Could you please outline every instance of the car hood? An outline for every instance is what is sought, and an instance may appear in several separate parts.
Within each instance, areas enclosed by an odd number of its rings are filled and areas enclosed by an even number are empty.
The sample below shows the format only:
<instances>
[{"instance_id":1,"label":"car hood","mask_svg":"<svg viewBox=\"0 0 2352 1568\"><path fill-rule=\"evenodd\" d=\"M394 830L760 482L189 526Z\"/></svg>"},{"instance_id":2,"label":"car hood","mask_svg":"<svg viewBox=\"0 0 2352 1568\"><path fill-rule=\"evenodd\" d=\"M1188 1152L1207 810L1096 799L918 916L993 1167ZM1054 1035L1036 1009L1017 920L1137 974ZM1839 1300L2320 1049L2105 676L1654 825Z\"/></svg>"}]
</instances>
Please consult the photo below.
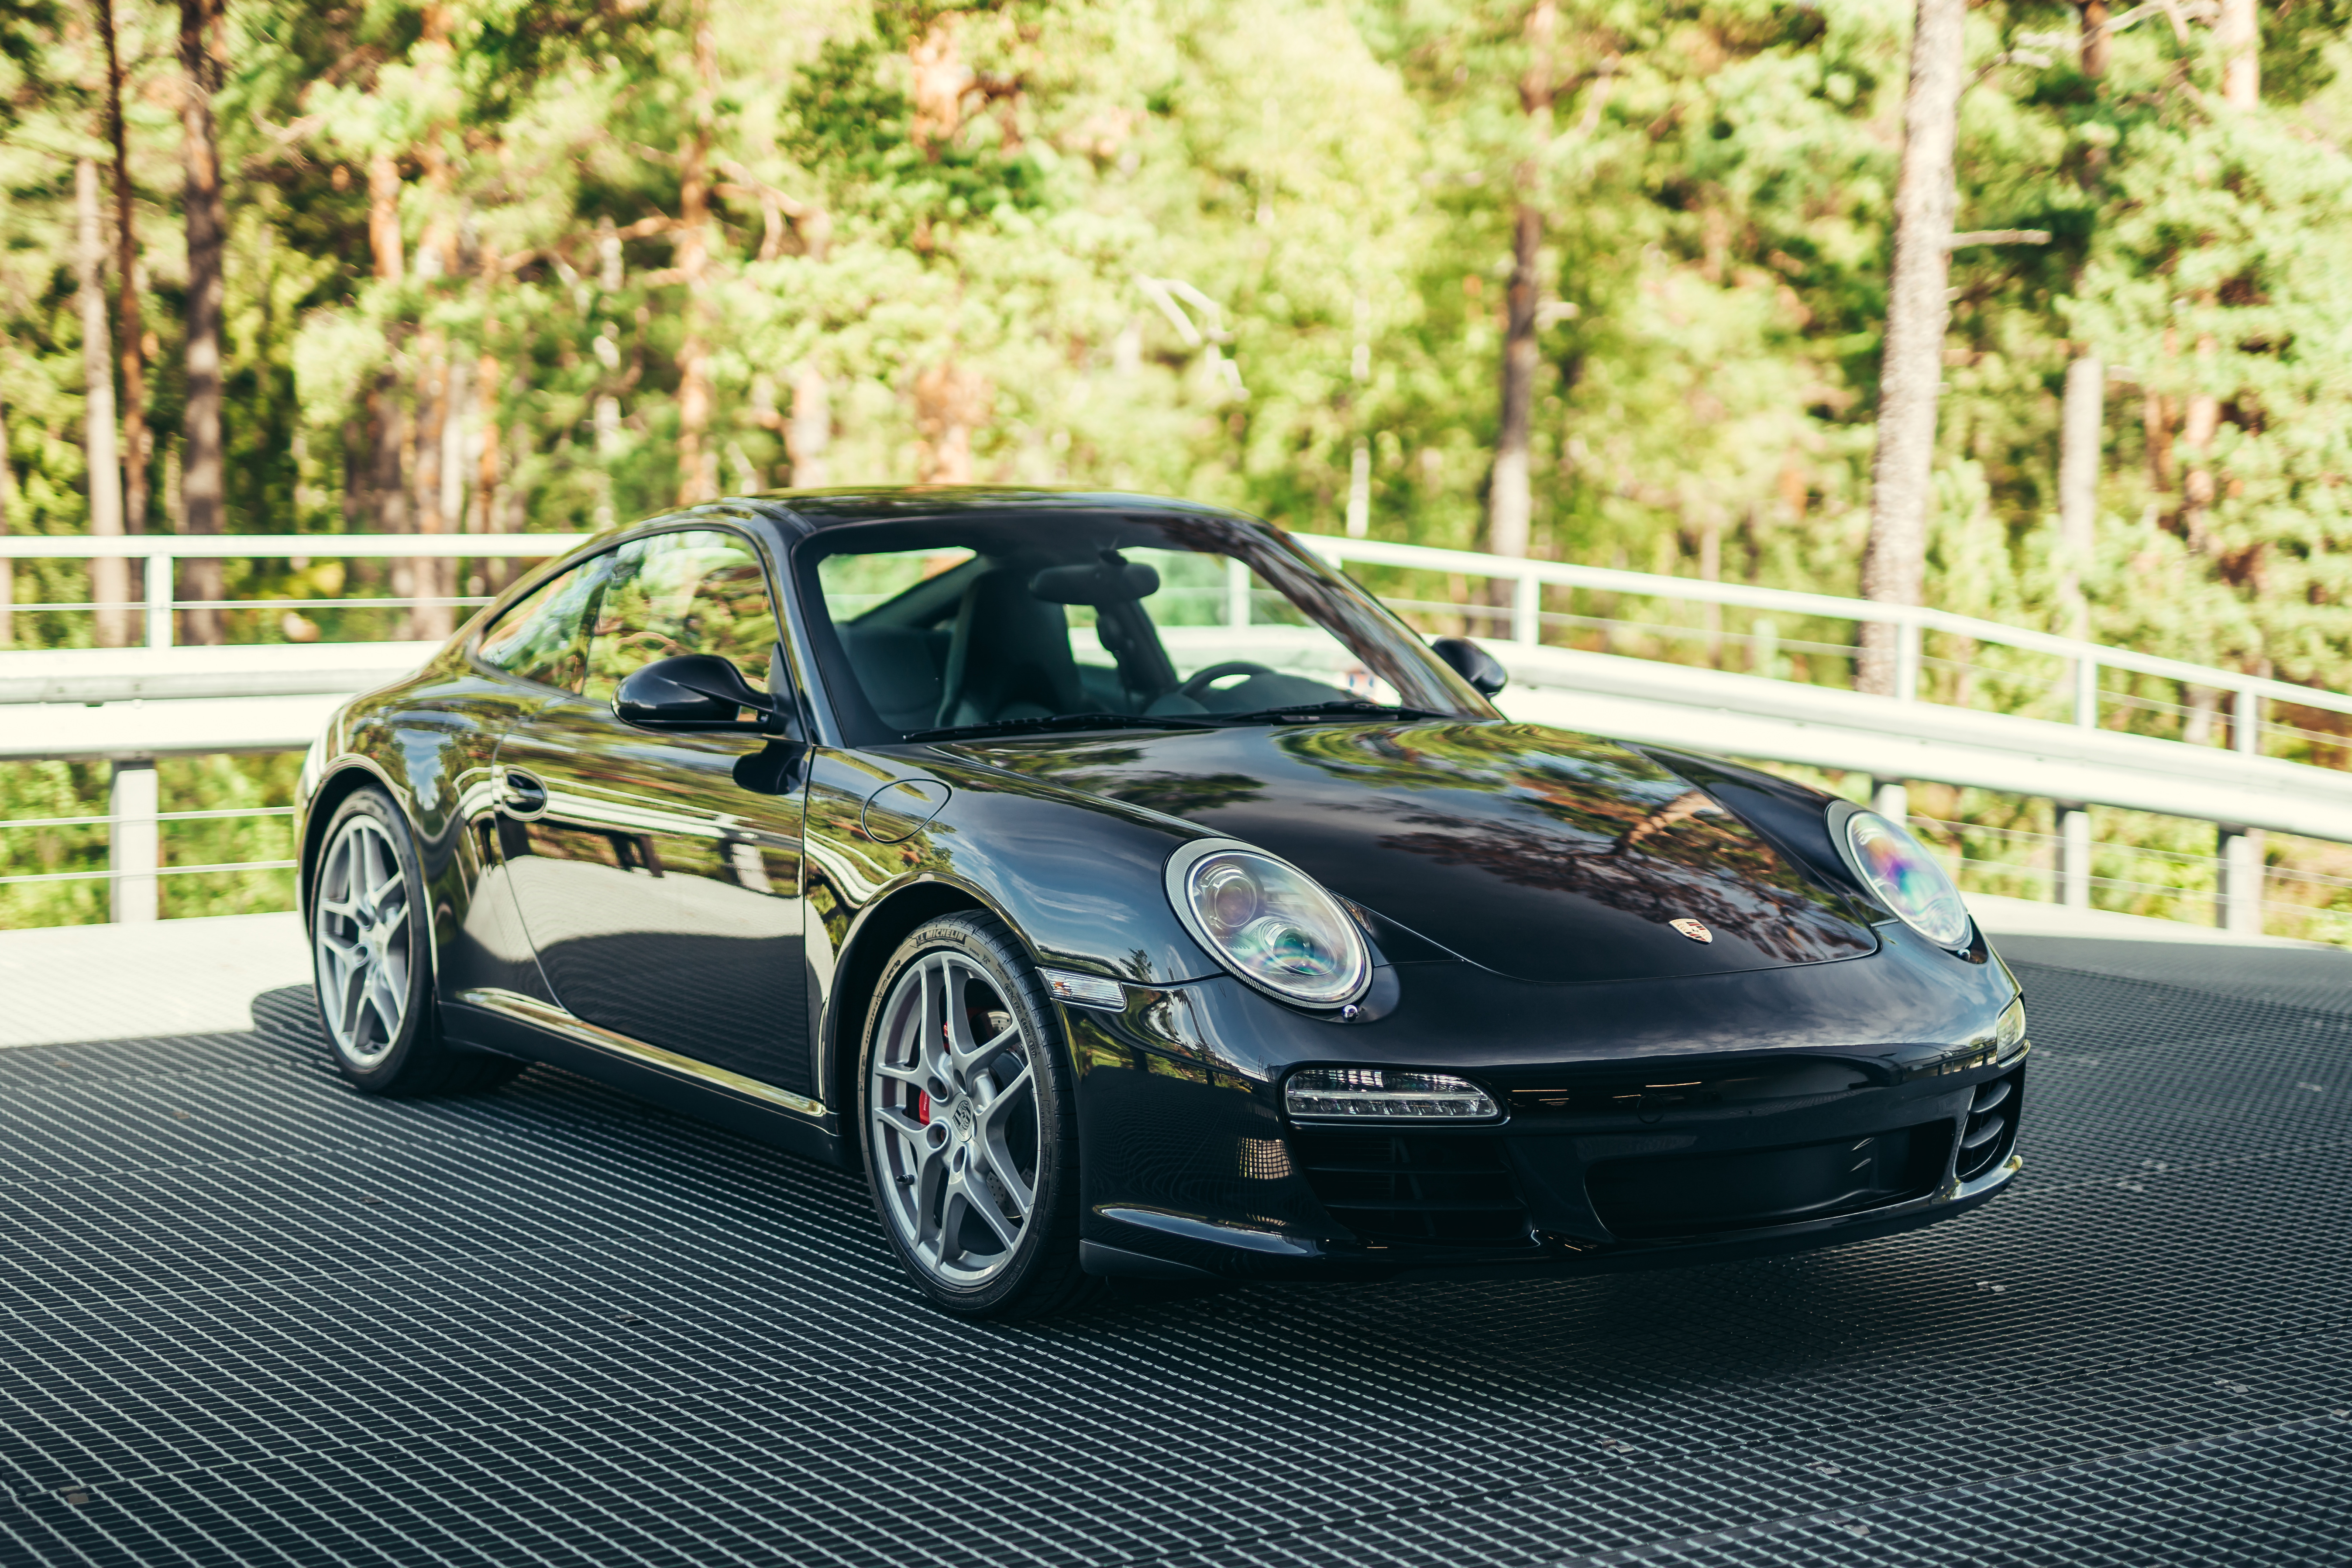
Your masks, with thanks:
<instances>
[{"instance_id":1,"label":"car hood","mask_svg":"<svg viewBox=\"0 0 2352 1568\"><path fill-rule=\"evenodd\" d=\"M1447 721L1247 727L1152 733L968 741L940 748L988 765L1150 808L1276 853L1379 916L1482 966L1525 980L1568 982L1688 976L1840 960L1875 951L1875 936L1841 896L1813 881L1757 833L1678 774L1625 745L1538 725ZM1676 930L1675 921L1699 922L1709 941Z\"/></svg>"}]
</instances>

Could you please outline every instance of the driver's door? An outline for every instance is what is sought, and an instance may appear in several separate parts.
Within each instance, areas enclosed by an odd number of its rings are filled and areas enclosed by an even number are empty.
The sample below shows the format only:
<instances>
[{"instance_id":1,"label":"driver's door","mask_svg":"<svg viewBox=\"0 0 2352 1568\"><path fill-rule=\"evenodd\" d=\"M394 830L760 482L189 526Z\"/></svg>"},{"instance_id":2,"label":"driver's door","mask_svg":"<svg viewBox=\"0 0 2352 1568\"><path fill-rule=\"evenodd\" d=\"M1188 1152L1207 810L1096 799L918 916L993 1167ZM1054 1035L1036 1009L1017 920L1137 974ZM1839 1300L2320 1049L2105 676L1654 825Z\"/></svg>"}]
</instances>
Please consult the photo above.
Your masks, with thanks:
<instances>
[{"instance_id":1,"label":"driver's door","mask_svg":"<svg viewBox=\"0 0 2352 1568\"><path fill-rule=\"evenodd\" d=\"M732 531L704 527L653 533L619 547L595 613L580 693L551 702L509 732L497 755L509 880L546 982L559 1003L577 1017L635 1040L814 1100L803 939L802 803L799 775L740 764L768 745L754 735L651 733L621 722L611 701L620 680L644 665L677 653L709 653L730 658L761 690L782 675L775 600L755 545Z\"/></svg>"}]
</instances>

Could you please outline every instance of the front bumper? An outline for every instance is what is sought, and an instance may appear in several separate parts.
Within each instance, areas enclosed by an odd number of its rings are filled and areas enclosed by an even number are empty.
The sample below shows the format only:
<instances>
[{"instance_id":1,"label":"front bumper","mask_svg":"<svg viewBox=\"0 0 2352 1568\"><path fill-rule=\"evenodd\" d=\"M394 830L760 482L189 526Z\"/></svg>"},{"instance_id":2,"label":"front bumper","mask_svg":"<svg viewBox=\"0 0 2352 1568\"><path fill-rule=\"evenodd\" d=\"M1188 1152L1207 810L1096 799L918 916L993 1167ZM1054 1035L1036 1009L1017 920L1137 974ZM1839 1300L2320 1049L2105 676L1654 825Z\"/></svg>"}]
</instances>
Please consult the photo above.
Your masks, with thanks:
<instances>
[{"instance_id":1,"label":"front bumper","mask_svg":"<svg viewBox=\"0 0 2352 1568\"><path fill-rule=\"evenodd\" d=\"M1507 1108L1503 1121L1481 1124L1299 1123L1282 1113L1273 1077L1236 1070L1212 1051L1141 1050L1134 1016L1073 1018L1080 1057L1084 1264L1096 1274L1278 1279L1507 1276L1657 1267L1841 1245L1950 1218L1991 1199L2013 1179L2028 1045L1997 1058L1990 1045L1889 1051L1868 1058L1778 1051L1488 1067L1478 1078Z\"/></svg>"}]
</instances>

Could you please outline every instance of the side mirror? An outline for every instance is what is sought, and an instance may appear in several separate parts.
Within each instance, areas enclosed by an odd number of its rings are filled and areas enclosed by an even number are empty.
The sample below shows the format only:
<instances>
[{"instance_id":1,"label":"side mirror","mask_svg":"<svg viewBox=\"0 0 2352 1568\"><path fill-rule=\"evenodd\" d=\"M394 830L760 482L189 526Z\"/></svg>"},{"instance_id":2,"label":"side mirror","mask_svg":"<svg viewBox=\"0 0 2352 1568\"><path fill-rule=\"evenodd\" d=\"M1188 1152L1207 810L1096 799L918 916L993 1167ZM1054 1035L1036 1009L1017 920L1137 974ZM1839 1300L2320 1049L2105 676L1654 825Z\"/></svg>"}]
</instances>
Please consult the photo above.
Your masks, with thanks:
<instances>
[{"instance_id":1,"label":"side mirror","mask_svg":"<svg viewBox=\"0 0 2352 1568\"><path fill-rule=\"evenodd\" d=\"M752 689L735 665L715 655L689 654L662 658L632 673L620 683L614 702L615 714L626 723L647 729L680 731L768 730L778 706L772 698ZM737 716L746 708L762 715L759 721L742 722Z\"/></svg>"},{"instance_id":2,"label":"side mirror","mask_svg":"<svg viewBox=\"0 0 2352 1568\"><path fill-rule=\"evenodd\" d=\"M1507 674L1499 662L1484 649L1466 638L1448 637L1435 640L1431 649L1482 695L1491 698L1504 689L1507 682Z\"/></svg>"}]
</instances>

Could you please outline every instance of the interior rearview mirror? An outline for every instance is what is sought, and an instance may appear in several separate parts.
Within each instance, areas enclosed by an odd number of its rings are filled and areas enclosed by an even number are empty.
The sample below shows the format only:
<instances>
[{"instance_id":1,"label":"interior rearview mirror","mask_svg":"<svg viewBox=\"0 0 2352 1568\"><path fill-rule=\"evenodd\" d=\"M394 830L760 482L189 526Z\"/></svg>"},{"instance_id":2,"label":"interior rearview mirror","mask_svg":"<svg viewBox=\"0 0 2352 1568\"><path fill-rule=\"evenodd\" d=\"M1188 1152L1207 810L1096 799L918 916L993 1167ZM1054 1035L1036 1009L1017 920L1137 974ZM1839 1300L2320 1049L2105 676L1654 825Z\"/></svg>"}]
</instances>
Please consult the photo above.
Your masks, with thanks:
<instances>
[{"instance_id":1,"label":"interior rearview mirror","mask_svg":"<svg viewBox=\"0 0 2352 1568\"><path fill-rule=\"evenodd\" d=\"M1490 698L1500 692L1507 683L1507 674L1499 662L1474 642L1463 637L1447 637L1435 640L1431 646L1433 652L1463 677L1467 683L1483 695Z\"/></svg>"},{"instance_id":2,"label":"interior rearview mirror","mask_svg":"<svg viewBox=\"0 0 2352 1568\"><path fill-rule=\"evenodd\" d=\"M778 704L769 696L754 689L735 665L724 658L709 654L687 654L659 659L626 676L618 686L614 705L616 715L625 721L646 729L683 731L739 730L771 731ZM758 720L744 722L739 716L747 708L761 715Z\"/></svg>"}]
</instances>

